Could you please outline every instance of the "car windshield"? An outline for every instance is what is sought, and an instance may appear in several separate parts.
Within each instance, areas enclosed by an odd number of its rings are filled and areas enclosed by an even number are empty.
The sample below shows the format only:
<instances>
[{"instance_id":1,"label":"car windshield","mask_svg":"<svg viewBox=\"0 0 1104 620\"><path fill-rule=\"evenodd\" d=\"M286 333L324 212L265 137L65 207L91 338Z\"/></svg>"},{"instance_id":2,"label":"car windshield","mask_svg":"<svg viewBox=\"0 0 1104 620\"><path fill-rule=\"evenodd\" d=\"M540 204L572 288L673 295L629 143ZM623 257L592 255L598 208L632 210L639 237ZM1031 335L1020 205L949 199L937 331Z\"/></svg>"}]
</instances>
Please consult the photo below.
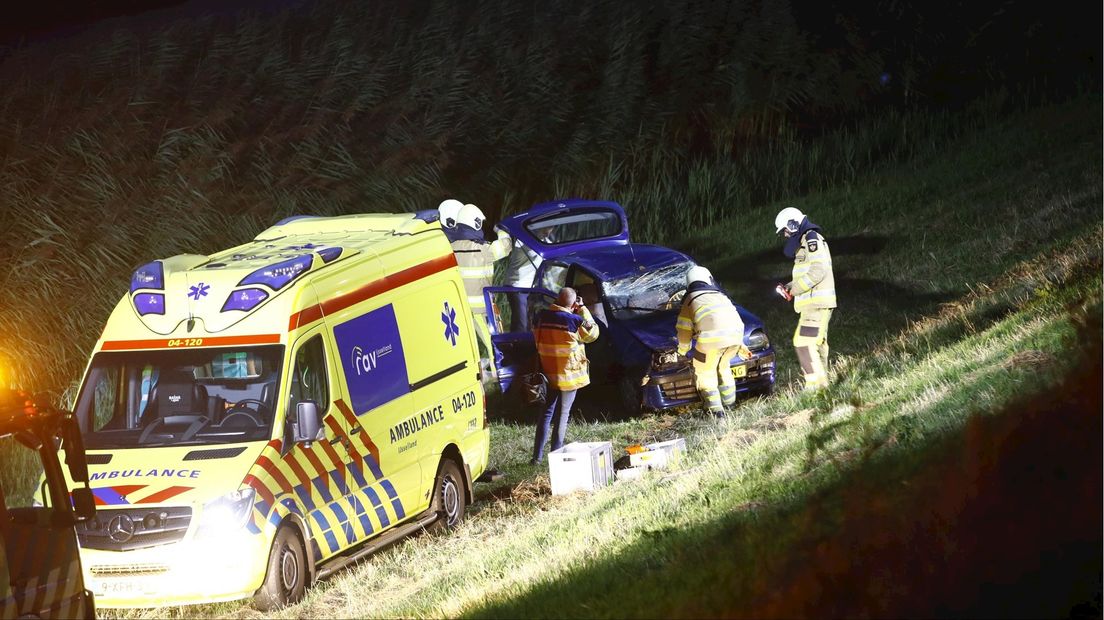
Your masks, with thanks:
<instances>
[{"instance_id":1,"label":"car windshield","mask_svg":"<svg viewBox=\"0 0 1104 620\"><path fill-rule=\"evenodd\" d=\"M96 354L78 399L76 412L88 449L216 444L269 439L271 435L283 350L282 345L233 349L176 349L160 351L109 352Z\"/></svg>"},{"instance_id":2,"label":"car windshield","mask_svg":"<svg viewBox=\"0 0 1104 620\"><path fill-rule=\"evenodd\" d=\"M686 287L686 272L693 266L692 262L687 261L647 271L622 278L608 281L603 284L603 293L615 318L626 319L677 309Z\"/></svg>"}]
</instances>

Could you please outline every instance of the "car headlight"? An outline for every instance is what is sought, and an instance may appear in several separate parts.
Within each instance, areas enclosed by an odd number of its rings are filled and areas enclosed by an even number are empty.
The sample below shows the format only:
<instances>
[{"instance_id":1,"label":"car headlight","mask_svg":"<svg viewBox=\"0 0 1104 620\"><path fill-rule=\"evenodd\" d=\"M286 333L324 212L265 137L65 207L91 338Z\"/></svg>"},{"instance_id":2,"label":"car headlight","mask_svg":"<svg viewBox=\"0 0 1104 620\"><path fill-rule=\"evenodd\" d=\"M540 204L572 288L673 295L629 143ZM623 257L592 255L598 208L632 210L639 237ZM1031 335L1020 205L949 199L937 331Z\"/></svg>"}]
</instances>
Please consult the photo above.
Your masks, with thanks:
<instances>
[{"instance_id":1,"label":"car headlight","mask_svg":"<svg viewBox=\"0 0 1104 620\"><path fill-rule=\"evenodd\" d=\"M679 356L676 350L669 350L667 351L659 351L654 354L653 359L654 366L664 366L676 364L679 362Z\"/></svg>"},{"instance_id":2,"label":"car headlight","mask_svg":"<svg viewBox=\"0 0 1104 620\"><path fill-rule=\"evenodd\" d=\"M747 338L746 343L749 349L753 351L758 351L766 349L770 344L769 340L765 332L757 329L752 332Z\"/></svg>"},{"instance_id":3,"label":"car headlight","mask_svg":"<svg viewBox=\"0 0 1104 620\"><path fill-rule=\"evenodd\" d=\"M245 525L253 505L255 493L251 487L231 492L204 505L200 520L198 532L198 536L216 536L228 533L234 533Z\"/></svg>"}]
</instances>

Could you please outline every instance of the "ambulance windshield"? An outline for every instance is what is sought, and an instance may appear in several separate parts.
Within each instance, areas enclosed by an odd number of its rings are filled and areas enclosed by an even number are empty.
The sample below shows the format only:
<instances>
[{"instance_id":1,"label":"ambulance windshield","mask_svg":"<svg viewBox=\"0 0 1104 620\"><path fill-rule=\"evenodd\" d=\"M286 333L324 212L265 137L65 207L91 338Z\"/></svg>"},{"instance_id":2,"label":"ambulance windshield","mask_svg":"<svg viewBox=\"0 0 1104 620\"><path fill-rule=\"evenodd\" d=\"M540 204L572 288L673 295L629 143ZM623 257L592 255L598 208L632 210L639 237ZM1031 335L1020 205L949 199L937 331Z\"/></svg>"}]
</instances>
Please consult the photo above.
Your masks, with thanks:
<instances>
[{"instance_id":1,"label":"ambulance windshield","mask_svg":"<svg viewBox=\"0 0 1104 620\"><path fill-rule=\"evenodd\" d=\"M270 439L279 384L283 346L260 347L161 350L157 351L105 352L96 355L77 402L76 413L89 449L216 444Z\"/></svg>"}]
</instances>

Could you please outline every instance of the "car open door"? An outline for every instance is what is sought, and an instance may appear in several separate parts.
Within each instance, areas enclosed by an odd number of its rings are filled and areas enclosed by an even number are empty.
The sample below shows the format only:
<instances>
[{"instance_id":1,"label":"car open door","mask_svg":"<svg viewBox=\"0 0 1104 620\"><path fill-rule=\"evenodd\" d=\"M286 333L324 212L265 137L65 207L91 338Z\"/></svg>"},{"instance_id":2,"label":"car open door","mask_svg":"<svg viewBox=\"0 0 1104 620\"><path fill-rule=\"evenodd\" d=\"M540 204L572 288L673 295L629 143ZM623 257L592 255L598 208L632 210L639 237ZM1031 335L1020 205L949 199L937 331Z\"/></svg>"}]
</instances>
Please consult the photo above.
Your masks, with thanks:
<instances>
[{"instance_id":1,"label":"car open door","mask_svg":"<svg viewBox=\"0 0 1104 620\"><path fill-rule=\"evenodd\" d=\"M517 376L537 370L536 350L532 329L533 321L538 313L555 301L556 295L544 289L511 287L485 287L484 292L493 349L493 358L500 388L505 394Z\"/></svg>"},{"instance_id":2,"label":"car open door","mask_svg":"<svg viewBox=\"0 0 1104 620\"><path fill-rule=\"evenodd\" d=\"M530 248L544 260L570 252L614 245L624 245L630 242L627 218L621 206L615 202L571 199L561 201L537 204L526 211L504 219L497 225L510 233L514 239Z\"/></svg>"}]
</instances>

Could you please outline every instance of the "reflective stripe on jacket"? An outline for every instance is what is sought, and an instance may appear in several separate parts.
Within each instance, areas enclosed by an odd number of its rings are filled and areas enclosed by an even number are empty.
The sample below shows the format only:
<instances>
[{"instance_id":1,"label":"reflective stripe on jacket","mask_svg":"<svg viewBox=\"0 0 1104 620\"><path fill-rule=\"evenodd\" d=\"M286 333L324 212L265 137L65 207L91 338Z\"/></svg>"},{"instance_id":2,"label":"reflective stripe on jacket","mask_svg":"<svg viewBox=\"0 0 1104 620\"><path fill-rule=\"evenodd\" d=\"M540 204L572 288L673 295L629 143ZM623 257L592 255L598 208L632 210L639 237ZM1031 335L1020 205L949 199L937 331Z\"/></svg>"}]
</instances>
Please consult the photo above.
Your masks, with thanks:
<instances>
[{"instance_id":1,"label":"reflective stripe on jacket","mask_svg":"<svg viewBox=\"0 0 1104 620\"><path fill-rule=\"evenodd\" d=\"M681 310L676 323L679 353L684 353L689 350L692 339L696 339L695 349L702 351L719 349L743 344L744 328L743 322L734 305L724 293L714 288L696 289L691 288L684 296Z\"/></svg>"},{"instance_id":2,"label":"reflective stripe on jacket","mask_svg":"<svg viewBox=\"0 0 1104 620\"><path fill-rule=\"evenodd\" d=\"M831 256L827 243L817 231L810 231L804 235L796 255L790 285L790 291L794 296L794 311L799 313L812 308L835 308L837 304Z\"/></svg>"},{"instance_id":3,"label":"reflective stripe on jacket","mask_svg":"<svg viewBox=\"0 0 1104 620\"><path fill-rule=\"evenodd\" d=\"M586 356L584 343L592 342L599 336L599 328L585 305L580 316L564 308L554 304L538 314L536 326L533 332L542 370L548 378L550 387L560 390L573 390L589 385L589 362Z\"/></svg>"},{"instance_id":4,"label":"reflective stripe on jacket","mask_svg":"<svg viewBox=\"0 0 1104 620\"><path fill-rule=\"evenodd\" d=\"M507 232L499 230L497 239L493 242L482 242L466 239L459 239L451 243L465 287L465 292L473 313L485 315L487 311L482 289L493 284L494 262L508 255L512 246L512 240Z\"/></svg>"}]
</instances>

